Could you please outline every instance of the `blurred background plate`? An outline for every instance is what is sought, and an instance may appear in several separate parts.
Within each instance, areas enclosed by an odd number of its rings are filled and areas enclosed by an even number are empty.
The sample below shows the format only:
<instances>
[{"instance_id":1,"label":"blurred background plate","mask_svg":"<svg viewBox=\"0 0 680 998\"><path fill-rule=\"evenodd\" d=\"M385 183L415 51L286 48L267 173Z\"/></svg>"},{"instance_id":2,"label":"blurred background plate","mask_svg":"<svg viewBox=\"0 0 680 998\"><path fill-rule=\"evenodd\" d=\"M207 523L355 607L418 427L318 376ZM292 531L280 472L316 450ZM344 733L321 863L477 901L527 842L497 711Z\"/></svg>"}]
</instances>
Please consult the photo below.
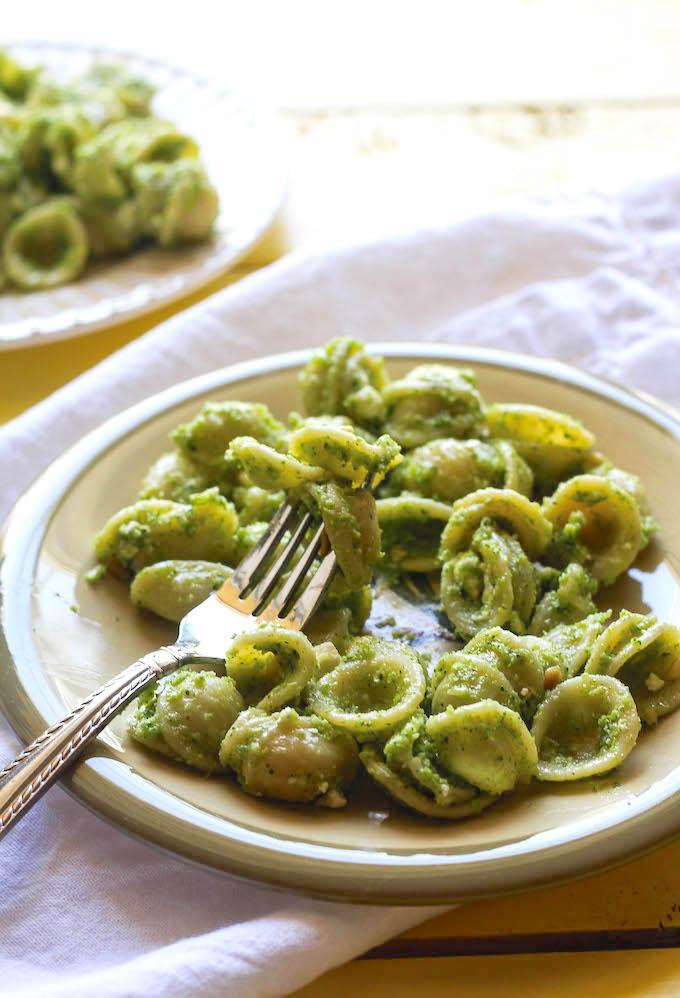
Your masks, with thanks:
<instances>
[{"instance_id":1,"label":"blurred background plate","mask_svg":"<svg viewBox=\"0 0 680 998\"><path fill-rule=\"evenodd\" d=\"M170 120L197 140L208 173L220 196L220 211L212 240L180 249L145 248L130 256L93 263L79 280L58 288L38 292L0 291L0 350L80 335L143 314L186 295L227 271L253 247L272 224L285 193L286 175L282 133L274 113L247 103L219 85L182 70L132 54L85 46L24 42L3 46L17 60L30 65L46 65L53 75L67 77L84 71L94 60L120 61L153 84L158 89L152 105L155 113Z\"/></svg>"}]
</instances>

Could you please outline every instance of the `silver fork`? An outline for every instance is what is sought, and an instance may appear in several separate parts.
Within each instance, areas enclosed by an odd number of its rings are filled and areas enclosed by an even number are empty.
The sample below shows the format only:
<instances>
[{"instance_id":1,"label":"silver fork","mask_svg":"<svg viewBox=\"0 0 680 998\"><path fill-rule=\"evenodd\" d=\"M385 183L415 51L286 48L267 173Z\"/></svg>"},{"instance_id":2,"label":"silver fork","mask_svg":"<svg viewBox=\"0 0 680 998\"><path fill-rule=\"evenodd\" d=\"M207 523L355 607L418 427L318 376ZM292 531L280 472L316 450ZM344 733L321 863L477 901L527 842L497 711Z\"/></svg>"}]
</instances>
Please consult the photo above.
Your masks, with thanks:
<instances>
[{"instance_id":1,"label":"silver fork","mask_svg":"<svg viewBox=\"0 0 680 998\"><path fill-rule=\"evenodd\" d=\"M335 573L337 562L332 549L327 552L311 577L307 576L320 551L324 532L323 525L319 526L304 549L303 541L312 524L312 515L286 502L278 511L263 537L220 588L180 620L177 642L147 654L87 697L66 716L42 733L0 772L0 837L16 823L45 791L69 768L114 715L128 704L149 684L181 666L195 664L223 666L230 639L262 621L299 631L318 607ZM299 557L283 585L279 586L284 571L298 552ZM281 551L277 551L287 533L289 537Z\"/></svg>"}]
</instances>

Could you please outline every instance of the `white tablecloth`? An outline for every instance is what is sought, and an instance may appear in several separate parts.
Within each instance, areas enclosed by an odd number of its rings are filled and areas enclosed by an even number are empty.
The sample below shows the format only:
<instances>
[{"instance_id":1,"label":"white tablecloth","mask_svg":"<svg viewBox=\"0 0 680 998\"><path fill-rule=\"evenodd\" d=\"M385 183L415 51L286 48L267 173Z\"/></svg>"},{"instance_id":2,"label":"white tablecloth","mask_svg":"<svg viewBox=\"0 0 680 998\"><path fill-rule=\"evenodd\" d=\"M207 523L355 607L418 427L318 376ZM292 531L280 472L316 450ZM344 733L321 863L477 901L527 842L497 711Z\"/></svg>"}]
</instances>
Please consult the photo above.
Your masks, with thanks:
<instances>
[{"instance_id":1,"label":"white tablecloth","mask_svg":"<svg viewBox=\"0 0 680 998\"><path fill-rule=\"evenodd\" d=\"M310 258L290 257L161 325L5 427L0 434L0 517L7 512L16 496L53 457L106 417L175 382L235 361L321 343L341 333L369 340L410 340L481 344L561 359L646 390L680 405L680 180L671 177L616 196L587 196L469 219L456 225ZM54 788L0 844L3 889L0 910L0 989L3 995L82 998L276 995L288 992L427 916L433 910L373 909L311 901L244 884L186 865L112 829ZM11 758L19 743L0 720L0 760Z\"/></svg>"}]
</instances>

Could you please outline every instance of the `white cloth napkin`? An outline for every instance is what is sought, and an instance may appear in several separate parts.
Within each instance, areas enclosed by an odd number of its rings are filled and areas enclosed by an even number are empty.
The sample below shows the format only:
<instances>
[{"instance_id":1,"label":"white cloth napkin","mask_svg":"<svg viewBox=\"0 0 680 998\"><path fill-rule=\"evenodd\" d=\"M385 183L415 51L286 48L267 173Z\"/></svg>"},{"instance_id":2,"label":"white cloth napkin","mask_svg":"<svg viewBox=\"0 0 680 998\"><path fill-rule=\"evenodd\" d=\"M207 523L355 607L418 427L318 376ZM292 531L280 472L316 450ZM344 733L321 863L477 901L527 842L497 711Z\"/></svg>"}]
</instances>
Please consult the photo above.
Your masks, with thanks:
<instances>
[{"instance_id":1,"label":"white cloth napkin","mask_svg":"<svg viewBox=\"0 0 680 998\"><path fill-rule=\"evenodd\" d=\"M671 177L616 196L592 195L469 219L454 225L310 258L290 257L168 321L6 426L0 435L0 517L5 515L15 497L51 459L93 426L133 403L184 378L239 360L319 344L340 333L370 340L440 341L488 345L565 360L680 403L680 180ZM311 901L230 880L165 856L107 826L55 787L1 844L0 973L3 995L84 998L282 995L433 913L433 909L373 909ZM10 759L19 746L4 722L0 722L0 760Z\"/></svg>"}]
</instances>

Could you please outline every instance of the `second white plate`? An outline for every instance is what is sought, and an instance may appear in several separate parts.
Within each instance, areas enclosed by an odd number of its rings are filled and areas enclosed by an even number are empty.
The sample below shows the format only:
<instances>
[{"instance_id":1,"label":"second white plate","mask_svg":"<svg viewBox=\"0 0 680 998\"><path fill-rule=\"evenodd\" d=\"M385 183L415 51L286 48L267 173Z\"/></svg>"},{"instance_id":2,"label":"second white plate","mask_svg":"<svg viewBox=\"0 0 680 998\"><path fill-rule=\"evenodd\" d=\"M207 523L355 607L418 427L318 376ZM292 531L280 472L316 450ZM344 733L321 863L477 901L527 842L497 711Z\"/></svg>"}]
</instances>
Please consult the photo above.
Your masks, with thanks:
<instances>
[{"instance_id":1,"label":"second white plate","mask_svg":"<svg viewBox=\"0 0 680 998\"><path fill-rule=\"evenodd\" d=\"M88 267L81 279L59 288L29 293L5 289L0 292L0 351L83 334L144 313L186 295L228 270L252 248L270 226L281 204L286 184L282 134L273 114L248 106L213 82L139 56L97 48L28 42L4 46L15 58L29 65L46 65L56 76L71 76L84 70L95 60L123 62L158 88L153 107L158 116L167 117L197 140L209 175L219 192L221 209L211 241L175 250L149 248L126 257L104 261Z\"/></svg>"}]
</instances>

